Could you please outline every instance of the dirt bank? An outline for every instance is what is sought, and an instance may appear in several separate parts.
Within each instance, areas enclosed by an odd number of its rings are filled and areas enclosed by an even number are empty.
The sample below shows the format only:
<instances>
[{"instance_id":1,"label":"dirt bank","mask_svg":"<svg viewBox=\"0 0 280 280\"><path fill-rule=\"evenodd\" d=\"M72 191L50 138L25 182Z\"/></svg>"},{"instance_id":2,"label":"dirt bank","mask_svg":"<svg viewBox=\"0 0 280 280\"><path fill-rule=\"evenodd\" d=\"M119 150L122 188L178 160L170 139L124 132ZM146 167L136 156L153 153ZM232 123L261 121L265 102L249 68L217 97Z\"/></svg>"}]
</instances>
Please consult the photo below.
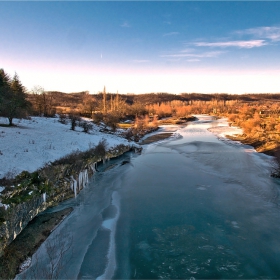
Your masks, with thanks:
<instances>
[{"instance_id":1,"label":"dirt bank","mask_svg":"<svg viewBox=\"0 0 280 280\"><path fill-rule=\"evenodd\" d=\"M9 279L14 278L19 271L19 267L21 263L25 261L27 258L32 256L39 247L47 238L55 227L68 215L72 212L73 208L69 208L53 213L49 213L41 214L35 217L25 228L17 237L12 243L5 248L4 255L0 259L0 279Z\"/></svg>"}]
</instances>

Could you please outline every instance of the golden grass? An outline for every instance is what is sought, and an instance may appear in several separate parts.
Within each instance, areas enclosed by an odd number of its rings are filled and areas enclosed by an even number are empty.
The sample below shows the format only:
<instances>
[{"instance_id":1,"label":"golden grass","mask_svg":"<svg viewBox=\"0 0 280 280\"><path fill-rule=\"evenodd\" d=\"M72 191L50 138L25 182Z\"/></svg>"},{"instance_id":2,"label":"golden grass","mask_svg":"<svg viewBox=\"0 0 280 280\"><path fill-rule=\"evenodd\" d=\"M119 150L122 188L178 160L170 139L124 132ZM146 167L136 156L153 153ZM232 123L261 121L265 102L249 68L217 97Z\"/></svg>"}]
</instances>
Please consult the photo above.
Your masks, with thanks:
<instances>
[{"instance_id":1,"label":"golden grass","mask_svg":"<svg viewBox=\"0 0 280 280\"><path fill-rule=\"evenodd\" d=\"M120 123L118 123L119 128L126 129L127 129L132 127L132 124Z\"/></svg>"}]
</instances>

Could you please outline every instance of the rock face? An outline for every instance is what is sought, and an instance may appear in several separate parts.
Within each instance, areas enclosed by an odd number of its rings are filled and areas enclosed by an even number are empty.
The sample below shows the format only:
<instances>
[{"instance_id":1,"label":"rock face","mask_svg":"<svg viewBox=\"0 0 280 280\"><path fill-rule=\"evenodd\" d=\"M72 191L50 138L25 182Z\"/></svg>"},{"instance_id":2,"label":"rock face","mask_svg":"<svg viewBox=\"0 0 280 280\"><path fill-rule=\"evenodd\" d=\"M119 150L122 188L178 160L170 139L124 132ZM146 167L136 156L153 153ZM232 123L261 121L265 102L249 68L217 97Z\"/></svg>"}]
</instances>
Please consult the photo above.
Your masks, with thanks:
<instances>
[{"instance_id":1,"label":"rock face","mask_svg":"<svg viewBox=\"0 0 280 280\"><path fill-rule=\"evenodd\" d=\"M43 197L34 197L34 198L26 202L13 206L8 209L7 217L5 222L1 224L0 229L0 255L2 255L4 248L13 241L16 237L27 225L36 215L47 208L47 204L43 202Z\"/></svg>"},{"instance_id":2,"label":"rock face","mask_svg":"<svg viewBox=\"0 0 280 280\"><path fill-rule=\"evenodd\" d=\"M16 237L36 215L43 211L47 208L56 205L61 202L72 197L74 197L85 187L88 182L88 178L95 172L97 162L102 162L104 158L93 156L95 155L87 155L87 157L76 158L74 163L68 164L67 163L63 164L50 165L38 171L40 177L46 178L50 187L47 194L45 192L33 196L28 200L23 202L10 204L5 214L5 221L0 222L0 257L3 253L3 251L7 245L11 243ZM129 151L133 150L138 153L141 149L134 146L119 145L114 148L106 152L105 159L117 157Z\"/></svg>"}]
</instances>

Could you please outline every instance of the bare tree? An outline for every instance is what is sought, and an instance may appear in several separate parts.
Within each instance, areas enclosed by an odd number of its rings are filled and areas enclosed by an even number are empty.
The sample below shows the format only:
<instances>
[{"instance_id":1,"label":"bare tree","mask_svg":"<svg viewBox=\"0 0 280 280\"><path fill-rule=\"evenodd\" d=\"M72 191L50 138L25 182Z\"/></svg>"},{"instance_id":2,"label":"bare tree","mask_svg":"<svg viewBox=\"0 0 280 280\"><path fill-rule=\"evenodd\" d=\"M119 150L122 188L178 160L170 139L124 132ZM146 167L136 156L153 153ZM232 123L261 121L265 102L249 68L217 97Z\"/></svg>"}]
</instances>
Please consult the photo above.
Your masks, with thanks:
<instances>
[{"instance_id":1,"label":"bare tree","mask_svg":"<svg viewBox=\"0 0 280 280\"><path fill-rule=\"evenodd\" d=\"M81 118L79 116L73 113L71 113L70 115L69 113L69 118L71 122L71 130L75 130L76 127L78 123L79 120L80 122Z\"/></svg>"},{"instance_id":2,"label":"bare tree","mask_svg":"<svg viewBox=\"0 0 280 280\"><path fill-rule=\"evenodd\" d=\"M34 97L34 101L33 106L36 114L37 113L39 115L43 115L47 117L52 116L55 114L55 108L53 104L54 102L54 93L50 92L45 92L44 88L41 88L43 87L37 85L36 87L35 85L31 91Z\"/></svg>"},{"instance_id":3,"label":"bare tree","mask_svg":"<svg viewBox=\"0 0 280 280\"><path fill-rule=\"evenodd\" d=\"M98 103L95 97L94 96L87 93L83 98L83 101L82 110L87 117L93 118L94 111L95 111L98 106Z\"/></svg>"},{"instance_id":4,"label":"bare tree","mask_svg":"<svg viewBox=\"0 0 280 280\"><path fill-rule=\"evenodd\" d=\"M104 85L103 94L103 114L106 114L107 110L106 103L106 97L107 99L106 94L106 89Z\"/></svg>"}]
</instances>

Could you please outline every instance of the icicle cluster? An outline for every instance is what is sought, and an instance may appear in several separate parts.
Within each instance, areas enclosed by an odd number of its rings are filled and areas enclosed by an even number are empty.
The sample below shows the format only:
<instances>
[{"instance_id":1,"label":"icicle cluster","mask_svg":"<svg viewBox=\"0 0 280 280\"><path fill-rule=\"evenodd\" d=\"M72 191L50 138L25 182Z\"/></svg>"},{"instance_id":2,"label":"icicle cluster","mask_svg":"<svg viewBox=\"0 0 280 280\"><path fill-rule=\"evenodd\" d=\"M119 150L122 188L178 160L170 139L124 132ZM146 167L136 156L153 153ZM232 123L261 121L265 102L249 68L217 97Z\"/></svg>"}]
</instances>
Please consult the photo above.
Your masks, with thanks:
<instances>
[{"instance_id":1,"label":"icicle cluster","mask_svg":"<svg viewBox=\"0 0 280 280\"><path fill-rule=\"evenodd\" d=\"M88 182L88 172L86 168L84 171L80 172L78 182L80 183L78 184L79 190L80 190L86 186Z\"/></svg>"},{"instance_id":2,"label":"icicle cluster","mask_svg":"<svg viewBox=\"0 0 280 280\"><path fill-rule=\"evenodd\" d=\"M96 172L97 164L95 161L94 163L90 165L90 167L93 173L95 173Z\"/></svg>"},{"instance_id":3,"label":"icicle cluster","mask_svg":"<svg viewBox=\"0 0 280 280\"><path fill-rule=\"evenodd\" d=\"M78 177L78 181L75 180L73 176L71 176L72 181L70 183L70 187L74 193L76 198L77 194L77 187L79 191L84 188L85 188L88 183L89 179L88 178L88 171L86 168L84 171L80 172ZM92 166L91 168L93 168Z\"/></svg>"}]
</instances>

